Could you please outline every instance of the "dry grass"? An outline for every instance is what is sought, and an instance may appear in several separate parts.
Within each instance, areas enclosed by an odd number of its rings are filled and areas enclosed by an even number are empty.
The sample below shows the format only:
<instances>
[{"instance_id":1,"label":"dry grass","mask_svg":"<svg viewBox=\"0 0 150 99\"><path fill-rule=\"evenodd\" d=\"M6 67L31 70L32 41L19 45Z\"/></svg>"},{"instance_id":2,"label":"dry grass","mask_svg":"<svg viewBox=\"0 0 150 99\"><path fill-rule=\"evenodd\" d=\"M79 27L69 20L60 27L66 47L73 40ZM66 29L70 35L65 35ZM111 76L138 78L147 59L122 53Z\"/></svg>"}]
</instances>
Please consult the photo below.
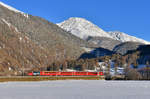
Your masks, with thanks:
<instances>
[{"instance_id":1,"label":"dry grass","mask_svg":"<svg viewBox=\"0 0 150 99\"><path fill-rule=\"evenodd\" d=\"M102 76L98 76L94 77L96 76L92 77L93 76L89 77L90 76L82 77L49 77L35 76L29 76L31 77L27 76L23 77L21 76L17 76L15 77L0 77L0 82L5 82L20 81L46 81L51 80L49 81L54 80L102 80L105 78Z\"/></svg>"}]
</instances>

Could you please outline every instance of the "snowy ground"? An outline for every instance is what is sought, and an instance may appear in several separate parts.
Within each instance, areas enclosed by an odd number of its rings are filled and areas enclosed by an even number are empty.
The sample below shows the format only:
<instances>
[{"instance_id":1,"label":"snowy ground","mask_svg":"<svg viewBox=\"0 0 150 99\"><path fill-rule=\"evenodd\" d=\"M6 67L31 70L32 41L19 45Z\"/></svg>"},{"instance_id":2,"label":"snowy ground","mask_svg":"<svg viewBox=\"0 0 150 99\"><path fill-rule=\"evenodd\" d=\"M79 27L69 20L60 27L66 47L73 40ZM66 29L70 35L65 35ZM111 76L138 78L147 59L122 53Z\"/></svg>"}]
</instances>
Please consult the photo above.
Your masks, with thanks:
<instances>
[{"instance_id":1,"label":"snowy ground","mask_svg":"<svg viewBox=\"0 0 150 99\"><path fill-rule=\"evenodd\" d=\"M87 80L88 81L82 80L74 80L72 81L54 81L34 82L16 82L0 83L0 99L150 99L150 82L148 81L108 81L96 80L91 81Z\"/></svg>"}]
</instances>

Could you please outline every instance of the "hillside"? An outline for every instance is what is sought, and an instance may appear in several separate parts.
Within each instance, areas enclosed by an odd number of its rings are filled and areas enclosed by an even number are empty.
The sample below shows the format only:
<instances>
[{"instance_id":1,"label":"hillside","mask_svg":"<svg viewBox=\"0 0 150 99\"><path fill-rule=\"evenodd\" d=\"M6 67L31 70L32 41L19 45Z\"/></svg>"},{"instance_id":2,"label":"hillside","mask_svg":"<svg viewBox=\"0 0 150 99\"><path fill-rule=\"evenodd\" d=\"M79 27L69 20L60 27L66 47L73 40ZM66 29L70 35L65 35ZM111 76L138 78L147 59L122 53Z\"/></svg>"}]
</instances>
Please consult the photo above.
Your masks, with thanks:
<instances>
[{"instance_id":1,"label":"hillside","mask_svg":"<svg viewBox=\"0 0 150 99\"><path fill-rule=\"evenodd\" d=\"M120 41L109 38L105 37L88 37L86 40L86 41L91 43L96 44L100 47L113 51L114 47L115 47L121 43Z\"/></svg>"},{"instance_id":2,"label":"hillside","mask_svg":"<svg viewBox=\"0 0 150 99\"><path fill-rule=\"evenodd\" d=\"M13 26L8 26L8 25L4 20L0 20L0 75L19 75L23 73L23 71L25 71L35 69L43 69L47 67L52 61L51 62L52 57L48 50L44 49L38 45L36 44L30 39L26 36L22 34L23 33L17 31Z\"/></svg>"},{"instance_id":3,"label":"hillside","mask_svg":"<svg viewBox=\"0 0 150 99\"><path fill-rule=\"evenodd\" d=\"M76 58L80 56L85 50L84 51L83 47L96 47L96 45L87 43L87 42L65 31L56 25L46 20L39 17L34 16L30 15L20 12L13 11L2 5L0 5L0 18L5 20L8 24L13 25L18 31L22 33L28 37L34 42L40 46L41 46L47 49L51 52L56 53L54 54L58 53L57 58L58 56L62 58L64 56L70 58ZM54 57L55 59L56 57L56 55L55 54Z\"/></svg>"},{"instance_id":4,"label":"hillside","mask_svg":"<svg viewBox=\"0 0 150 99\"><path fill-rule=\"evenodd\" d=\"M113 50L114 52L119 53L123 55L127 53L128 51L135 50L138 48L139 48L140 45L144 45L145 44L134 42L124 42L126 43L122 43L116 46Z\"/></svg>"},{"instance_id":5,"label":"hillside","mask_svg":"<svg viewBox=\"0 0 150 99\"><path fill-rule=\"evenodd\" d=\"M0 55L0 75L4 75L8 74L15 75L19 75L26 71L34 69L37 70L37 69L46 70L47 66L49 66L52 62L57 61L63 61L66 59L76 59L81 56L82 53L86 52L86 48L90 47L94 48L98 46L94 44L91 44L65 31L56 25L44 19L39 17L26 14L11 7L1 2L0 3Z\"/></svg>"},{"instance_id":6,"label":"hillside","mask_svg":"<svg viewBox=\"0 0 150 99\"><path fill-rule=\"evenodd\" d=\"M125 54L128 55L135 55L139 56L137 60L139 64L147 64L145 63L150 62L150 45L140 45L136 50L132 50Z\"/></svg>"}]
</instances>

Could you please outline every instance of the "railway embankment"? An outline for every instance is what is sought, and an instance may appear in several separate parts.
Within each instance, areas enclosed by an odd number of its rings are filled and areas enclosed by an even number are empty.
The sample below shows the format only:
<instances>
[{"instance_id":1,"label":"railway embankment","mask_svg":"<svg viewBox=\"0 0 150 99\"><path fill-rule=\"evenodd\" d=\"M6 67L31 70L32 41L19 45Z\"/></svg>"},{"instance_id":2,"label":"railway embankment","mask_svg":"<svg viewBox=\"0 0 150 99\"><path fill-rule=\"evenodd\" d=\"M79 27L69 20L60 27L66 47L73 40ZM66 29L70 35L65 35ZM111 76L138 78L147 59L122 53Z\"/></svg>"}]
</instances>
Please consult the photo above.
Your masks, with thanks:
<instances>
[{"instance_id":1,"label":"railway embankment","mask_svg":"<svg viewBox=\"0 0 150 99\"><path fill-rule=\"evenodd\" d=\"M23 81L48 81L63 80L103 80L106 78L103 76L62 76L64 77L60 76L8 76L10 77L6 76L1 76L0 78L0 82L8 82Z\"/></svg>"}]
</instances>

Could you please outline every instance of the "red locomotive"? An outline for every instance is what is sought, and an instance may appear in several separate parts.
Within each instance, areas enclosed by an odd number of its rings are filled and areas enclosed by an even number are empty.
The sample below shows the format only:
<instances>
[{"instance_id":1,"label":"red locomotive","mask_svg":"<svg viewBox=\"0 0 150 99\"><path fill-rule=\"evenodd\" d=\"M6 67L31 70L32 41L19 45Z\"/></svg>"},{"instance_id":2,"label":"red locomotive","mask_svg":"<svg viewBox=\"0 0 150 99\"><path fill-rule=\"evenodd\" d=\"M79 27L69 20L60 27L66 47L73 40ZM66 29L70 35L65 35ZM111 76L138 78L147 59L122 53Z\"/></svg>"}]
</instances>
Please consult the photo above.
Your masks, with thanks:
<instances>
[{"instance_id":1,"label":"red locomotive","mask_svg":"<svg viewBox=\"0 0 150 99\"><path fill-rule=\"evenodd\" d=\"M66 72L60 71L62 72L58 71L42 71L38 72L31 72L27 74L30 76L100 76L104 75L103 72L78 72L80 71L76 72L77 71L73 72Z\"/></svg>"}]
</instances>

